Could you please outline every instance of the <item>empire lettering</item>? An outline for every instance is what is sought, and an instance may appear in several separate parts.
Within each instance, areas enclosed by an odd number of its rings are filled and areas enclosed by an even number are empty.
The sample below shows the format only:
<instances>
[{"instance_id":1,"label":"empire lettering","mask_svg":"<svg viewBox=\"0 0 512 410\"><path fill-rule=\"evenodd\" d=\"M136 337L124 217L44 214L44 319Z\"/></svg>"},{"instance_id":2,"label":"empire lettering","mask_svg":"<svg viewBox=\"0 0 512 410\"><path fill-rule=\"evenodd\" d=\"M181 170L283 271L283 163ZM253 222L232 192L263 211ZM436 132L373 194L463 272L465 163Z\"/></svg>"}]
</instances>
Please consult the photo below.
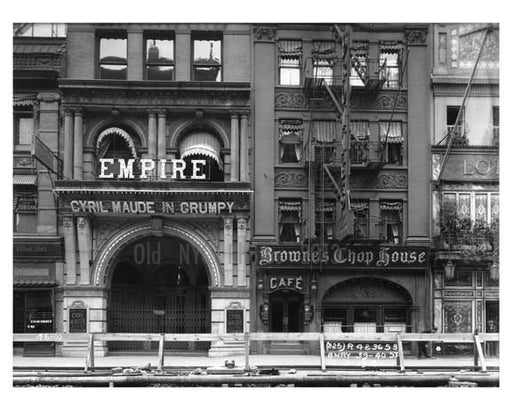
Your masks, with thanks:
<instances>
[{"instance_id":1,"label":"empire lettering","mask_svg":"<svg viewBox=\"0 0 512 410\"><path fill-rule=\"evenodd\" d=\"M169 168L166 159L155 160L151 159L128 159L100 158L100 170L99 179L134 179L135 177L133 170L136 161L140 168L140 179L144 180L157 173L160 179L187 179L187 175L191 174L188 178L196 180L206 180L206 173L204 172L206 165L206 160L191 160L190 164L191 172L189 173L187 167L189 164L181 159L173 159L169 161ZM167 175L167 168L171 169L170 176ZM118 166L117 174L115 170L116 161Z\"/></svg>"}]
</instances>

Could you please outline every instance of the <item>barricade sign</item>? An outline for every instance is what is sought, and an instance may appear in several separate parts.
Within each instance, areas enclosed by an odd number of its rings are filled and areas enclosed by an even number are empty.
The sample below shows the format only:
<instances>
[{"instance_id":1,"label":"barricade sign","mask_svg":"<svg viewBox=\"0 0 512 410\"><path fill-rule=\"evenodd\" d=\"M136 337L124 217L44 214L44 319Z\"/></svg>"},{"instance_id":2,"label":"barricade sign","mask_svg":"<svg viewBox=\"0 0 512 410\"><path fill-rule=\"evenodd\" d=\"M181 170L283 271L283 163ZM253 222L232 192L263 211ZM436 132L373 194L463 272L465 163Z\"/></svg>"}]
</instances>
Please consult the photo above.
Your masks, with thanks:
<instances>
[{"instance_id":1,"label":"barricade sign","mask_svg":"<svg viewBox=\"0 0 512 410\"><path fill-rule=\"evenodd\" d=\"M339 341L325 341L325 354L327 358L350 359L359 359L364 360L369 359L382 360L391 359L396 360L399 354L398 348L398 344L393 342L359 342L355 341L351 342Z\"/></svg>"}]
</instances>

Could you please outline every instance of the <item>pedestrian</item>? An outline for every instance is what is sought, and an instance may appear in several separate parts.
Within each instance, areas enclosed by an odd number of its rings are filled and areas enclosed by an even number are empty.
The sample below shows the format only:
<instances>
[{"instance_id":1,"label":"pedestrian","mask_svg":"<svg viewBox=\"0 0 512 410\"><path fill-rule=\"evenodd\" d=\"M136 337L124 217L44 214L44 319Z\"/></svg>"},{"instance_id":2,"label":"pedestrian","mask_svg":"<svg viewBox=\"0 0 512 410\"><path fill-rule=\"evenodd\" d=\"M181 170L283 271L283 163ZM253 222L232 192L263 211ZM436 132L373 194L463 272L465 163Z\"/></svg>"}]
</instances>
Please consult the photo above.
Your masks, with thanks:
<instances>
[{"instance_id":1,"label":"pedestrian","mask_svg":"<svg viewBox=\"0 0 512 410\"><path fill-rule=\"evenodd\" d=\"M427 341L418 341L418 356L419 360L423 354L426 358L430 358L431 356L429 353L427 344L430 343ZM421 333L436 333L438 328L434 327L432 329L426 330Z\"/></svg>"}]
</instances>

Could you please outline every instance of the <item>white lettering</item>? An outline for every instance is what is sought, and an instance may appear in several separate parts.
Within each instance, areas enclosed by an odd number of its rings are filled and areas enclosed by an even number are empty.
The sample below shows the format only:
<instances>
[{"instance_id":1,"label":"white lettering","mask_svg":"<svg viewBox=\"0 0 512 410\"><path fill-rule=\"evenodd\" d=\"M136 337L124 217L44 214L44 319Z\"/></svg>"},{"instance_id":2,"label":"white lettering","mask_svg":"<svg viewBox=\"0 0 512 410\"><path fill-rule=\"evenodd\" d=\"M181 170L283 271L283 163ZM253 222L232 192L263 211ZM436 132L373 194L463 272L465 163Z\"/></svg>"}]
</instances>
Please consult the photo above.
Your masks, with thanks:
<instances>
[{"instance_id":1,"label":"white lettering","mask_svg":"<svg viewBox=\"0 0 512 410\"><path fill-rule=\"evenodd\" d=\"M172 168L173 170L171 176L172 179L176 179L179 172L180 176L180 179L184 179L184 175L183 173L185 169L186 165L185 161L181 159L173 159L172 161L171 159Z\"/></svg>"},{"instance_id":2,"label":"white lettering","mask_svg":"<svg viewBox=\"0 0 512 410\"><path fill-rule=\"evenodd\" d=\"M135 160L133 159L129 159L127 163L126 163L124 159L118 159L118 162L120 167L119 174L119 178L127 178L132 179L134 178L133 171L133 164Z\"/></svg>"},{"instance_id":3,"label":"white lettering","mask_svg":"<svg viewBox=\"0 0 512 410\"><path fill-rule=\"evenodd\" d=\"M155 167L154 161L150 159L142 159L140 160L141 168L141 174L140 178L143 179L147 179L148 177L147 173L148 171L152 171Z\"/></svg>"},{"instance_id":4,"label":"white lettering","mask_svg":"<svg viewBox=\"0 0 512 410\"><path fill-rule=\"evenodd\" d=\"M99 178L113 178L114 176L112 172L108 174L105 174L105 173L108 169L108 164L112 165L114 163L114 159L102 158L100 160L100 173Z\"/></svg>"},{"instance_id":5,"label":"white lettering","mask_svg":"<svg viewBox=\"0 0 512 410\"><path fill-rule=\"evenodd\" d=\"M199 164L203 166L203 167L206 166L206 160L192 160L192 174L191 179L206 179L206 175L203 173L200 175L197 174L202 170L199 166Z\"/></svg>"}]
</instances>

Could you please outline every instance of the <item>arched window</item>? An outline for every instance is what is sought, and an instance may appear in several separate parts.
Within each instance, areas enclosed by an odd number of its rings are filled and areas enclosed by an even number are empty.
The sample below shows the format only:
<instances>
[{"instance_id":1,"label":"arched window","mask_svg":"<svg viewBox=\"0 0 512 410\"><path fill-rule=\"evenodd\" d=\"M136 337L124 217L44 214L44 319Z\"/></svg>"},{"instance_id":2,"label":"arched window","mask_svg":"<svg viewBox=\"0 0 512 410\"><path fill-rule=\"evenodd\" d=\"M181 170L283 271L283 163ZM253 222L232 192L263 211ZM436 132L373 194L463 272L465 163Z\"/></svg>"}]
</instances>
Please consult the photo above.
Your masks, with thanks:
<instances>
[{"instance_id":1,"label":"arched window","mask_svg":"<svg viewBox=\"0 0 512 410\"><path fill-rule=\"evenodd\" d=\"M119 172L119 166L118 159L122 159L126 161L130 159L138 159L136 144L133 139L127 131L118 127L110 127L103 130L99 135L96 144L96 154L98 159L105 158L114 159L114 163L110 167L109 172L113 172L116 176ZM134 167L134 174L139 174L138 165L136 161Z\"/></svg>"},{"instance_id":2,"label":"arched window","mask_svg":"<svg viewBox=\"0 0 512 410\"><path fill-rule=\"evenodd\" d=\"M221 142L213 135L204 131L195 131L183 137L179 144L180 158L186 161L187 165L185 173L186 177L191 177L193 171L192 160L203 160L205 165L197 164L200 170L198 174L206 174L206 180L213 181L224 181L223 164L221 154Z\"/></svg>"}]
</instances>

